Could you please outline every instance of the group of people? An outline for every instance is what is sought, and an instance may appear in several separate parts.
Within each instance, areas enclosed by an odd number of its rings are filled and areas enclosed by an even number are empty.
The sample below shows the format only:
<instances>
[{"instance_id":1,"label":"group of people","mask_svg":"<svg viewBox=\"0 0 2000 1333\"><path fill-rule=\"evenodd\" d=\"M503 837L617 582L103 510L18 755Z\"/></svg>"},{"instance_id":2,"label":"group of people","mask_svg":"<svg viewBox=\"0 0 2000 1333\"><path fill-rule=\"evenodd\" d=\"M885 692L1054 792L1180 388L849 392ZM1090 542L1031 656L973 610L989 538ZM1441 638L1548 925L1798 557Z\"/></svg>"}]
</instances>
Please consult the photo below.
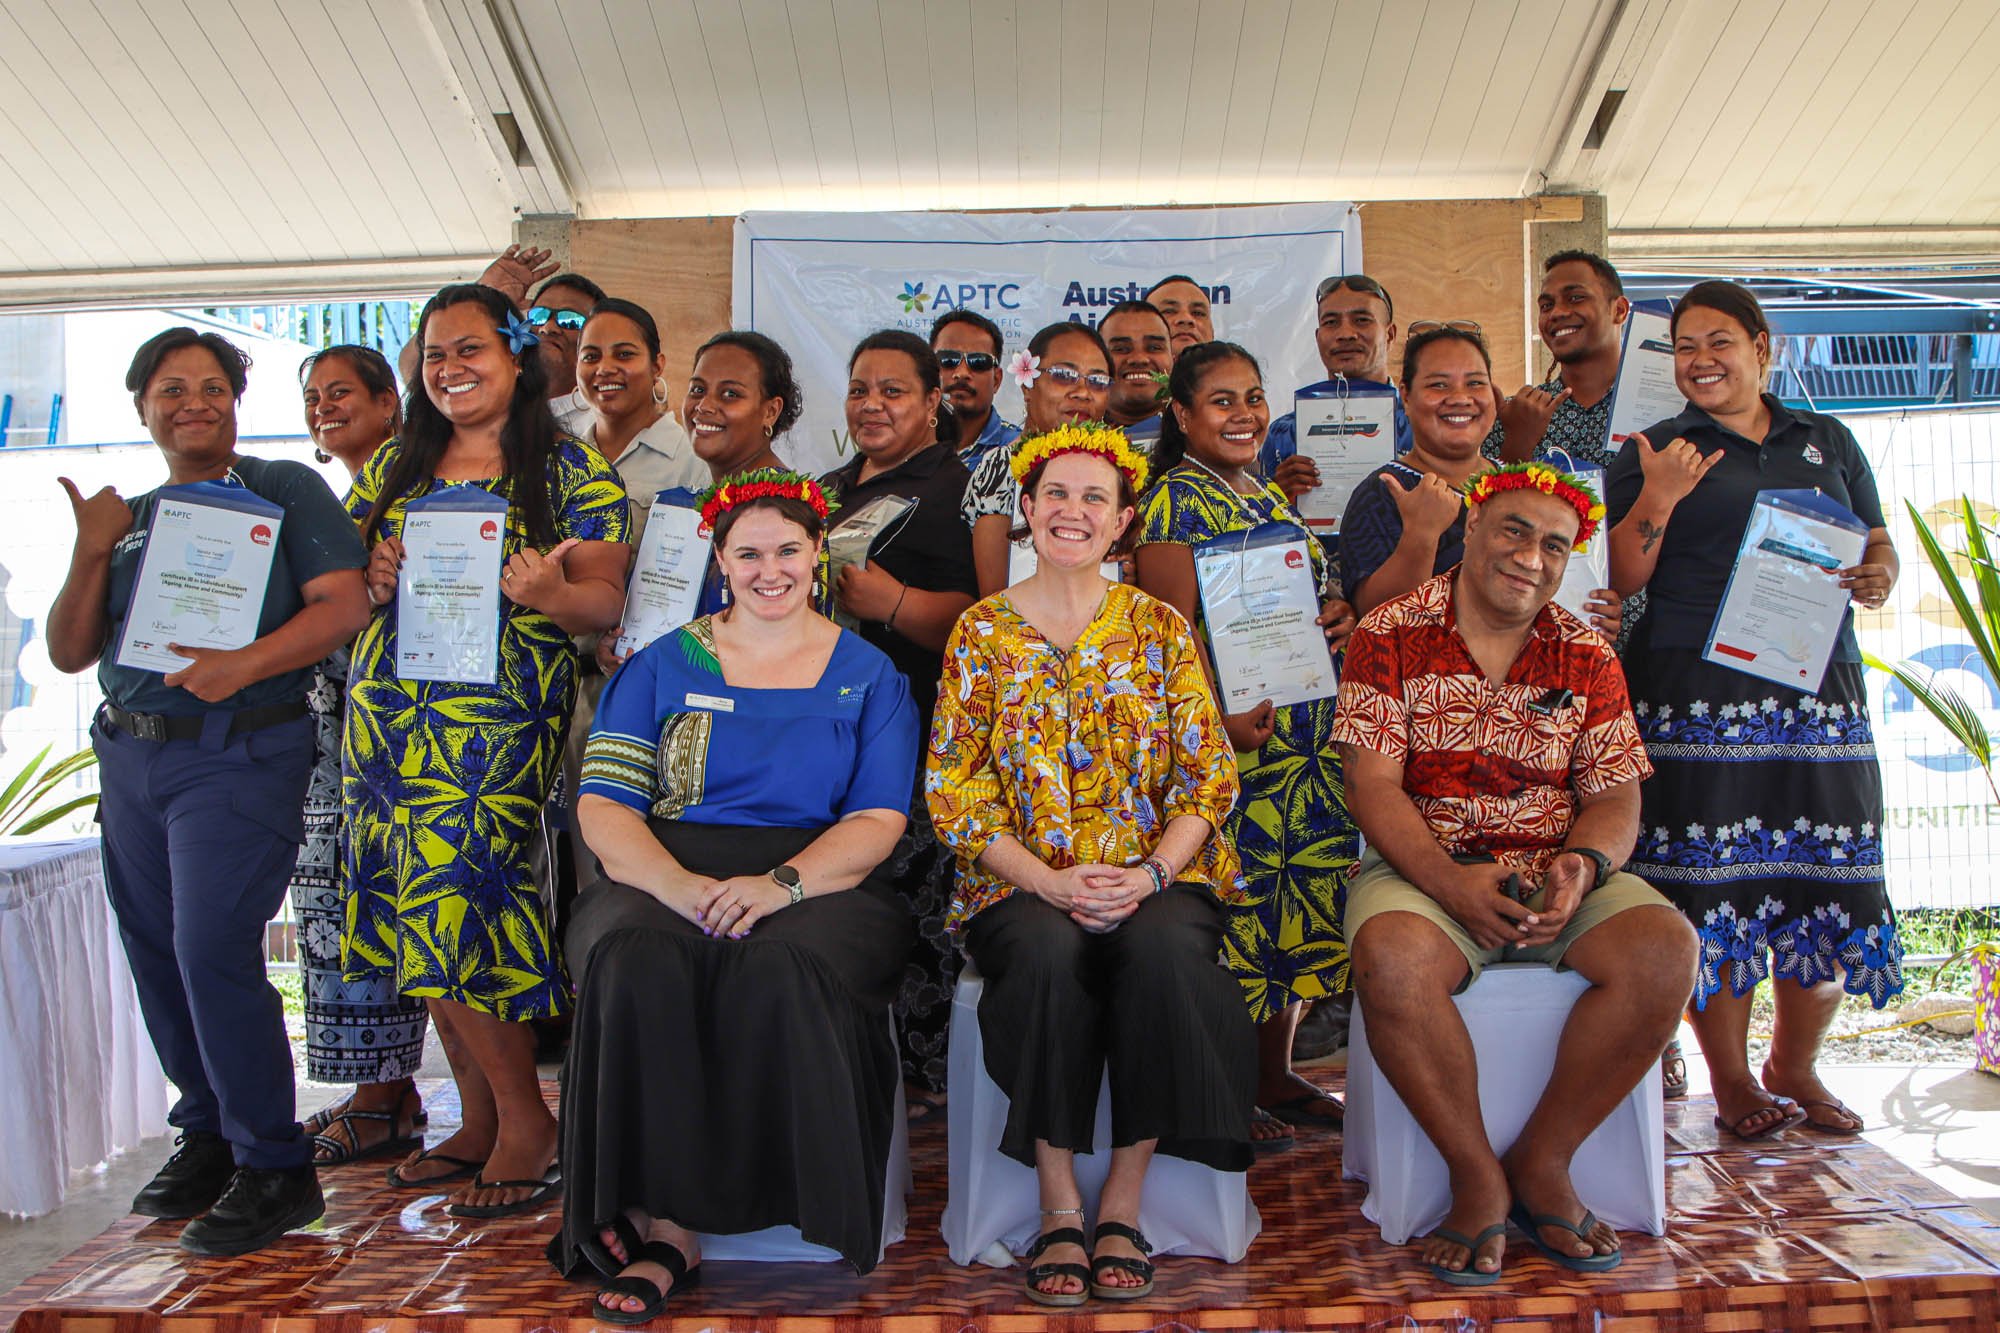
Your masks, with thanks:
<instances>
[{"instance_id":1,"label":"group of people","mask_svg":"<svg viewBox=\"0 0 2000 1333\"><path fill-rule=\"evenodd\" d=\"M1871 527L1866 556L1836 576L1860 606L1880 606L1898 570L1866 459L1837 420L1788 408L1764 391L1772 334L1751 292L1699 283L1672 314L1681 414L1611 448L1606 420L1628 305L1613 267L1579 251L1549 261L1538 306L1553 378L1502 396L1476 324L1422 320L1399 332L1390 293L1364 274L1321 282L1311 309L1329 388L1394 394L1395 450L1322 538L1297 508L1321 480L1248 349L1216 337L1204 290L1178 274L1088 325L1052 323L1010 359L998 328L968 310L856 344L844 396L853 459L818 478L783 463L802 397L786 351L756 332L719 332L697 350L680 397L648 312L512 247L475 283L445 287L421 311L404 379L369 348L330 347L301 371L309 434L352 478L343 503L309 467L239 455L234 422L249 363L219 335L172 328L140 347L125 381L176 485L239 487L284 509L256 640L232 651L172 645L190 665L167 673L120 665L117 650L159 494L69 493L79 531L47 640L59 668L98 666L106 878L182 1138L133 1210L188 1221L180 1243L199 1254L244 1253L321 1214L317 1167L391 1156L388 1180L476 1220L563 1204L553 1263L603 1275L594 1317L641 1323L699 1275L699 1237L789 1225L865 1272L877 1261L900 1082L921 1107L944 1096L946 1022L961 957L979 968L984 1065L1010 1102L999 1150L1037 1171L1043 1215L1024 1294L1048 1306L1142 1297L1154 1281L1139 1205L1156 1152L1235 1172L1343 1108L1290 1063L1306 1008L1358 996L1381 1068L1450 1167L1453 1206L1421 1254L1440 1282L1497 1281L1509 1222L1557 1262L1587 1272L1617 1264L1620 1244L1570 1182L1569 1157L1693 1018L1727 1134L1861 1130L1814 1068L1842 988L1883 1003L1902 983L1880 852L1882 798L1851 626L1817 689L1785 690L1705 661L1701 651L1759 488L1817 486ZM1223 708L1195 549L1274 525L1305 553L1338 696ZM497 671L489 684L400 678L398 618L410 502L475 489L505 501ZM1562 965L1587 978L1541 1104L1520 1140L1496 1155L1479 1118L1475 1054L1451 997L1497 959ZM619 648L633 546L676 490L694 499L711 546L697 617L628 655ZM310 1075L354 1090L300 1123L279 999L264 977L264 928L290 887L301 934ZM414 1082L429 1027L457 1081L460 1127L432 1144ZM1580 618L1554 603L1569 557L1606 525L1612 574ZM1098 1085L1109 1072L1111 1169L1088 1232L1072 1155L1093 1150ZM828 561L828 533L882 496L904 511L861 561ZM559 1118L536 1083L536 1023L569 1020ZM1754 1075L1744 1054L1752 991L1770 977L1779 1001L1771 1059ZM1023 395L1018 428L993 406L1007 374ZM1609 467L1604 495L1570 473L1570 458Z\"/></svg>"}]
</instances>

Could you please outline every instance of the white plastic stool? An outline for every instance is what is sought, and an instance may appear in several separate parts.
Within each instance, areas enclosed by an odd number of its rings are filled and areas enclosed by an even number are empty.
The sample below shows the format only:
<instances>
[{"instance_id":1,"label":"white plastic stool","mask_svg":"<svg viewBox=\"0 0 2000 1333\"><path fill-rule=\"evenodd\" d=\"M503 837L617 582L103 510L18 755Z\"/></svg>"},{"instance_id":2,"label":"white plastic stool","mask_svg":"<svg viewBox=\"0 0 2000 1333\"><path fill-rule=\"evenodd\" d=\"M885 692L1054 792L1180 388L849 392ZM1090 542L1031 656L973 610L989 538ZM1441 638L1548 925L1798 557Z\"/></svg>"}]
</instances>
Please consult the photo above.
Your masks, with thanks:
<instances>
[{"instance_id":1,"label":"white plastic stool","mask_svg":"<svg viewBox=\"0 0 2000 1333\"><path fill-rule=\"evenodd\" d=\"M962 971L953 1001L948 1060L948 1196L940 1227L952 1260L961 1265L999 1260L995 1245L1016 1256L1023 1253L1040 1232L1039 1195L1035 1171L1005 1156L999 1148L1009 1109L1008 1098L987 1074L977 1013L984 980L969 962ZM1248 1194L1246 1173L1221 1171L1163 1154L1154 1156L1145 1181L1139 1225L1158 1255L1196 1255L1240 1261L1261 1229L1261 1218ZM1075 1156L1075 1171L1087 1214L1092 1216L1109 1167L1111 1131L1109 1077L1100 1087L1093 1141L1104 1150Z\"/></svg>"},{"instance_id":2,"label":"white plastic stool","mask_svg":"<svg viewBox=\"0 0 2000 1333\"><path fill-rule=\"evenodd\" d=\"M1476 982L1455 998L1477 1055L1479 1104L1495 1152L1512 1147L1542 1093L1553 1068L1558 1040L1573 1004L1590 986L1582 976L1536 963L1487 965ZM1343 1177L1369 1183L1362 1214L1377 1223L1384 1241L1396 1245L1433 1230L1450 1211L1449 1179L1444 1162L1373 1060L1362 1004L1357 997L1350 1027L1342 1165ZM1572 1178L1582 1203L1614 1228L1662 1235L1665 1229L1665 1141L1660 1069L1656 1059L1633 1091L1583 1143L1572 1161Z\"/></svg>"},{"instance_id":3,"label":"white plastic stool","mask_svg":"<svg viewBox=\"0 0 2000 1333\"><path fill-rule=\"evenodd\" d=\"M783 1225L745 1233L721 1234L697 1233L703 1259L758 1262L837 1262L843 1258L837 1251L805 1240L796 1226ZM904 1092L899 1074L893 1104L894 1124L886 1171L883 1225L878 1263L888 1248L906 1238L907 1198L914 1185L908 1145L908 1117ZM896 1039L893 1014L890 1019L891 1042L893 1047Z\"/></svg>"}]
</instances>

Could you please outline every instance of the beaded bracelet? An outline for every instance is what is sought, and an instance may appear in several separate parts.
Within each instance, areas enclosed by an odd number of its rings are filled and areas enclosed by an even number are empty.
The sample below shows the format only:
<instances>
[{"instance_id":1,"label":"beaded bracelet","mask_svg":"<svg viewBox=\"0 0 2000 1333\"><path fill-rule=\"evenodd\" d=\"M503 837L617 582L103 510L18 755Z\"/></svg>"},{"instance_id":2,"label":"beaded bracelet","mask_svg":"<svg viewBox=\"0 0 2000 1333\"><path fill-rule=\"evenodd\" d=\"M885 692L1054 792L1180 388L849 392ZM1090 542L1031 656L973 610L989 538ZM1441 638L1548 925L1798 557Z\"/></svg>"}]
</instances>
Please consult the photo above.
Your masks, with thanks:
<instances>
[{"instance_id":1,"label":"beaded bracelet","mask_svg":"<svg viewBox=\"0 0 2000 1333\"><path fill-rule=\"evenodd\" d=\"M1165 862L1157 857L1148 857L1141 863L1154 881L1156 893L1163 892L1171 881L1171 876Z\"/></svg>"}]
</instances>

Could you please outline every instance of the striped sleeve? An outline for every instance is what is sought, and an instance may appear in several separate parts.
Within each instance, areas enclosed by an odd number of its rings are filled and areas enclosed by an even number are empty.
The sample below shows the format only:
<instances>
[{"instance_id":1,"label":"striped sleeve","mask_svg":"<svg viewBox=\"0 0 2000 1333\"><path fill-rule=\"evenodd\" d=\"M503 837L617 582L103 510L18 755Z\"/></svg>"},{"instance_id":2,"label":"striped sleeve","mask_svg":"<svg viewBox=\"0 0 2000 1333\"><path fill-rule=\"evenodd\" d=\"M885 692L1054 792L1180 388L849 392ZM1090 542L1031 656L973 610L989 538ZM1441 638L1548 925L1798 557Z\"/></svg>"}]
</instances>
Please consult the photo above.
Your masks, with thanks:
<instances>
[{"instance_id":1,"label":"striped sleeve","mask_svg":"<svg viewBox=\"0 0 2000 1333\"><path fill-rule=\"evenodd\" d=\"M579 793L598 795L648 814L657 794L657 750L661 724L655 708L657 675L664 638L629 658L608 682L598 706L583 757Z\"/></svg>"}]
</instances>

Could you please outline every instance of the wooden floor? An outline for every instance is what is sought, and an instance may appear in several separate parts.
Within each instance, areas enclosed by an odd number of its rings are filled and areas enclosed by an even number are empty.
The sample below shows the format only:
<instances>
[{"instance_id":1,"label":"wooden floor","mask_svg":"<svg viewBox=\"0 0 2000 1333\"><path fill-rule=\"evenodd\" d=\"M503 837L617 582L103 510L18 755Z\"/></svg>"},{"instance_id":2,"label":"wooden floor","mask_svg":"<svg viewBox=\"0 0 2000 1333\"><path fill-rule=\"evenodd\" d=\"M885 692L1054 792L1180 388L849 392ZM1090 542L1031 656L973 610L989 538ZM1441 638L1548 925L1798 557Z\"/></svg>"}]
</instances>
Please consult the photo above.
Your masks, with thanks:
<instances>
[{"instance_id":1,"label":"wooden floor","mask_svg":"<svg viewBox=\"0 0 2000 1333\"><path fill-rule=\"evenodd\" d=\"M917 1182L908 1237L865 1279L838 1265L705 1264L705 1279L654 1325L689 1333L781 1328L786 1333L958 1333L962 1330L1306 1329L1595 1330L1991 1330L2000 1327L2000 1228L1866 1143L1797 1134L1764 1150L1719 1145L1706 1098L1668 1106L1670 1234L1628 1237L1620 1269L1588 1279L1555 1267L1515 1236L1502 1285L1472 1292L1439 1287L1414 1261L1414 1250L1386 1246L1359 1213L1362 1188L1339 1181L1337 1135L1305 1133L1296 1149L1260 1160L1250 1178L1265 1230L1241 1265L1168 1258L1148 1301L1050 1313L1021 1298L1018 1270L959 1269L946 1258L936 1229L944 1197L945 1130L941 1115L911 1134ZM323 1223L241 1260L194 1259L176 1247L179 1224L128 1218L0 1300L0 1321L23 1333L575 1333L590 1327L591 1288L562 1281L542 1258L554 1213L482 1224L448 1218L441 1197L388 1190L380 1162L324 1171L328 1210ZM433 1142L449 1131L455 1110L449 1086L429 1090Z\"/></svg>"}]
</instances>

